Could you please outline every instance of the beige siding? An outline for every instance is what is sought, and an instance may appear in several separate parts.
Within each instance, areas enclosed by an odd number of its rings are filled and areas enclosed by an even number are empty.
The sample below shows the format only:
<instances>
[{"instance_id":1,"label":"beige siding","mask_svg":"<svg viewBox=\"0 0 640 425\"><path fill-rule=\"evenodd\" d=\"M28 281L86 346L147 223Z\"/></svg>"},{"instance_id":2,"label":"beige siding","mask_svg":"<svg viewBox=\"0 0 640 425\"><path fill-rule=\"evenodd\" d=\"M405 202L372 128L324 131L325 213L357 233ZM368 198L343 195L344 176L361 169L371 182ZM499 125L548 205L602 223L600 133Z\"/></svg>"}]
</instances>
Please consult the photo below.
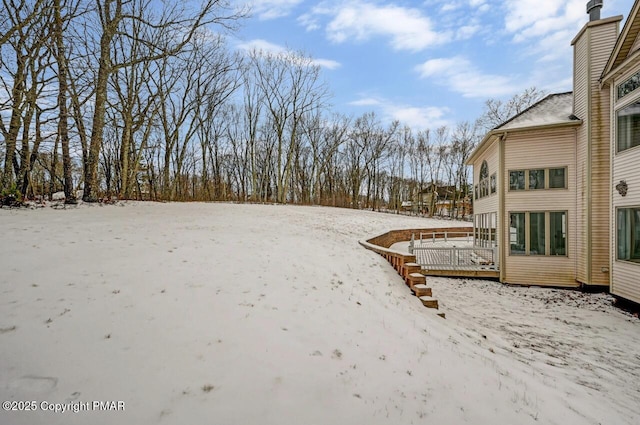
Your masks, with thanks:
<instances>
[{"instance_id":1,"label":"beige siding","mask_svg":"<svg viewBox=\"0 0 640 425\"><path fill-rule=\"evenodd\" d=\"M612 161L612 177L609 185L612 189L621 180L625 180L628 186L628 193L624 198L616 190L612 190L610 237L611 251L611 292L615 295L640 303L640 264L616 260L616 241L617 235L615 223L616 209L620 207L640 207L640 172L638 172L638 164L640 164L640 146L616 154L616 127L612 125L610 150ZM628 76L638 71L639 65L615 81L610 92L615 94L615 86L628 78ZM631 102L637 101L640 94L632 93L620 100L621 107ZM615 112L618 107L614 100L615 105L613 109L611 119L615 119Z\"/></svg>"},{"instance_id":2,"label":"beige siding","mask_svg":"<svg viewBox=\"0 0 640 425\"><path fill-rule=\"evenodd\" d=\"M474 184L478 184L481 165L486 159L490 176L498 172L499 159L498 152L498 140L493 140L484 152L478 158L473 164ZM498 211L498 193L496 193L484 198L476 200L474 198L474 214L477 214ZM496 175L499 181L500 176Z\"/></svg>"},{"instance_id":3,"label":"beige siding","mask_svg":"<svg viewBox=\"0 0 640 425\"><path fill-rule=\"evenodd\" d=\"M496 185L496 193L491 194L487 197L477 200L474 199L474 214L496 213L497 228L496 231L496 237L499 242L500 238L500 217L498 213L499 209L499 195L500 181L498 139L491 141L487 148L477 159L473 164L474 184L478 184L481 165L486 159L490 176L496 173L497 180Z\"/></svg>"},{"instance_id":4,"label":"beige siding","mask_svg":"<svg viewBox=\"0 0 640 425\"><path fill-rule=\"evenodd\" d=\"M613 197L614 207L628 205L640 205L640 147L635 147L614 155L613 172L613 179L612 186L614 186L621 180L625 180L629 188L627 195L623 198L616 190Z\"/></svg>"},{"instance_id":5,"label":"beige siding","mask_svg":"<svg viewBox=\"0 0 640 425\"><path fill-rule=\"evenodd\" d=\"M577 248L577 278L582 281L586 280L587 254L586 228L587 216L587 198L586 194L587 178L587 145L586 141L588 136L587 126L588 116L587 100L589 87L588 80L588 38L585 33L576 43L574 47L574 114L585 122L578 130L578 140L583 142L577 144L576 152L577 158L577 164L575 181L578 203L575 219L577 231L576 238Z\"/></svg>"},{"instance_id":6,"label":"beige siding","mask_svg":"<svg viewBox=\"0 0 640 425\"><path fill-rule=\"evenodd\" d=\"M568 189L560 189L509 191L508 184L505 190L505 222L501 227L503 236L500 245L506 254L503 280L507 283L559 286L577 286L576 277L576 228L575 224L576 210L576 197L575 186L571 183L575 181L576 165L575 158L576 127L563 128L508 134L505 146L505 164L502 176L505 182L509 181L509 170L567 167ZM508 213L513 212L534 212L537 211L567 211L567 243L568 255L564 257L538 256L509 256L509 232Z\"/></svg>"},{"instance_id":7,"label":"beige siding","mask_svg":"<svg viewBox=\"0 0 640 425\"><path fill-rule=\"evenodd\" d=\"M584 283L595 285L610 285L609 264L610 248L609 244L610 186L610 91L606 89L601 89L598 80L610 55L618 35L618 23L595 27L592 36L592 69L590 78L591 82L591 135L592 139L590 164L591 168L592 215L591 220L591 280Z\"/></svg>"},{"instance_id":8,"label":"beige siding","mask_svg":"<svg viewBox=\"0 0 640 425\"><path fill-rule=\"evenodd\" d=\"M616 262L613 267L612 278L611 293L640 304L640 280L638 276L640 272L640 265L628 262Z\"/></svg>"},{"instance_id":9,"label":"beige siding","mask_svg":"<svg viewBox=\"0 0 640 425\"><path fill-rule=\"evenodd\" d=\"M618 35L618 22L610 22L603 25L589 26L575 42L574 94L575 115L582 119L584 123L578 132L576 188L578 199L578 209L576 218L578 259L577 266L577 280L588 285L609 285L609 261L610 253L609 242L610 162L609 145L610 123L609 117L610 93L609 89L600 89L598 80L614 45Z\"/></svg>"}]
</instances>

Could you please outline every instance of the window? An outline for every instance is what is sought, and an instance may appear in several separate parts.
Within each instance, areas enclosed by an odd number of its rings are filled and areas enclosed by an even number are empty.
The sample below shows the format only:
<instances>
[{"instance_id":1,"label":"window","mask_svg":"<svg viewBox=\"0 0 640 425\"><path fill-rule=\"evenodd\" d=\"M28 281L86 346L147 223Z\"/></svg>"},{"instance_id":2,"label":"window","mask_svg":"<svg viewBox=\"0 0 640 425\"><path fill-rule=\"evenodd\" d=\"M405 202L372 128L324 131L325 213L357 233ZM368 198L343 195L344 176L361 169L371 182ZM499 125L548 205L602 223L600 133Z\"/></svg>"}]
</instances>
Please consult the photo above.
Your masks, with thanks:
<instances>
[{"instance_id":1,"label":"window","mask_svg":"<svg viewBox=\"0 0 640 425\"><path fill-rule=\"evenodd\" d=\"M482 198L488 196L489 192L488 181L489 180L485 179L480 182L480 197Z\"/></svg>"},{"instance_id":2,"label":"window","mask_svg":"<svg viewBox=\"0 0 640 425\"><path fill-rule=\"evenodd\" d=\"M552 169L549 169L549 189L563 188L567 188L566 181L566 168L556 168Z\"/></svg>"},{"instance_id":3,"label":"window","mask_svg":"<svg viewBox=\"0 0 640 425\"><path fill-rule=\"evenodd\" d=\"M640 100L616 112L617 120L617 153L633 147L640 145Z\"/></svg>"},{"instance_id":4,"label":"window","mask_svg":"<svg viewBox=\"0 0 640 425\"><path fill-rule=\"evenodd\" d=\"M490 190L491 194L492 194L496 193L497 187L497 176L495 172L490 178Z\"/></svg>"},{"instance_id":5,"label":"window","mask_svg":"<svg viewBox=\"0 0 640 425\"><path fill-rule=\"evenodd\" d=\"M516 171L510 171L509 175L510 177L510 190L524 190L525 188L524 181L525 183L525 174L524 170L518 170Z\"/></svg>"},{"instance_id":6,"label":"window","mask_svg":"<svg viewBox=\"0 0 640 425\"><path fill-rule=\"evenodd\" d=\"M556 189L561 188L567 188L566 177L567 170L566 166L561 168L542 169L520 170L509 171L509 177L510 183L509 187L510 191L529 190ZM525 182L528 182L526 186L525 188Z\"/></svg>"},{"instance_id":7,"label":"window","mask_svg":"<svg viewBox=\"0 0 640 425\"><path fill-rule=\"evenodd\" d=\"M544 212L516 212L510 213L510 228L509 232L510 244L510 255L553 256L567 256L567 213L563 211Z\"/></svg>"},{"instance_id":8,"label":"window","mask_svg":"<svg viewBox=\"0 0 640 425\"><path fill-rule=\"evenodd\" d=\"M485 179L489 176L488 165L487 161L486 160L482 163L480 171L480 180L484 180Z\"/></svg>"},{"instance_id":9,"label":"window","mask_svg":"<svg viewBox=\"0 0 640 425\"><path fill-rule=\"evenodd\" d=\"M476 214L474 218L474 226L475 230L474 237L474 246L478 247L491 248L497 246L496 232L497 224L497 213L493 212L493 213Z\"/></svg>"},{"instance_id":10,"label":"window","mask_svg":"<svg viewBox=\"0 0 640 425\"><path fill-rule=\"evenodd\" d=\"M617 91L618 99L620 99L633 91L639 87L640 87L640 71L632 76L624 82L619 85Z\"/></svg>"},{"instance_id":11,"label":"window","mask_svg":"<svg viewBox=\"0 0 640 425\"><path fill-rule=\"evenodd\" d=\"M562 256L566 255L566 212L549 212L550 220L549 219L550 230L550 255L555 255Z\"/></svg>"},{"instance_id":12,"label":"window","mask_svg":"<svg viewBox=\"0 0 640 425\"><path fill-rule=\"evenodd\" d=\"M640 208L619 208L617 211L617 260L630 261L640 263Z\"/></svg>"},{"instance_id":13,"label":"window","mask_svg":"<svg viewBox=\"0 0 640 425\"><path fill-rule=\"evenodd\" d=\"M530 233L529 242L529 255L545 255L546 251L545 246L545 213L532 213L529 214Z\"/></svg>"},{"instance_id":14,"label":"window","mask_svg":"<svg viewBox=\"0 0 640 425\"><path fill-rule=\"evenodd\" d=\"M545 169L539 169L537 170L529 170L529 190L536 189L545 189Z\"/></svg>"},{"instance_id":15,"label":"window","mask_svg":"<svg viewBox=\"0 0 640 425\"><path fill-rule=\"evenodd\" d=\"M510 253L513 255L521 255L526 254L525 247L525 213L510 213L510 230L509 234L510 242Z\"/></svg>"},{"instance_id":16,"label":"window","mask_svg":"<svg viewBox=\"0 0 640 425\"><path fill-rule=\"evenodd\" d=\"M488 196L491 194L495 193L495 189L491 185L495 185L494 181L490 182L488 165L486 159L482 164L480 169L479 178L479 182L476 189L476 199L480 199ZM491 176L491 179L495 179L495 174Z\"/></svg>"}]
</instances>

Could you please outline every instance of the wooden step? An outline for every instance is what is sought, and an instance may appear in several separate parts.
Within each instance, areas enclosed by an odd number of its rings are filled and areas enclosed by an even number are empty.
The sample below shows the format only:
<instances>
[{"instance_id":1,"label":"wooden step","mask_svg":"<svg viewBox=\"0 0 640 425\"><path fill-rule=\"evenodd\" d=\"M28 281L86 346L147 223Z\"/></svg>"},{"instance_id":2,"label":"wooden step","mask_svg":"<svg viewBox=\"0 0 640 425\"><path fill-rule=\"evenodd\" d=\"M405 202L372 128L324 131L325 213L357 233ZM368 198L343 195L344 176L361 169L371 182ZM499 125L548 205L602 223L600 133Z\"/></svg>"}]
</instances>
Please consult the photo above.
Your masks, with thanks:
<instances>
[{"instance_id":1,"label":"wooden step","mask_svg":"<svg viewBox=\"0 0 640 425\"><path fill-rule=\"evenodd\" d=\"M421 296L419 298L422 303L425 307L430 308L438 309L438 300L430 296Z\"/></svg>"},{"instance_id":2,"label":"wooden step","mask_svg":"<svg viewBox=\"0 0 640 425\"><path fill-rule=\"evenodd\" d=\"M426 278L423 274L419 273L410 273L408 279L408 283L412 290L413 290L414 286L420 284L426 284Z\"/></svg>"},{"instance_id":3,"label":"wooden step","mask_svg":"<svg viewBox=\"0 0 640 425\"><path fill-rule=\"evenodd\" d=\"M413 286L413 290L416 296L418 297L427 296L431 297L432 295L432 289L425 284L417 284Z\"/></svg>"},{"instance_id":4,"label":"wooden step","mask_svg":"<svg viewBox=\"0 0 640 425\"><path fill-rule=\"evenodd\" d=\"M405 263L403 271L404 271L404 275L403 277L408 284L409 282L409 275L413 273L418 273L421 271L421 267L418 263Z\"/></svg>"}]
</instances>

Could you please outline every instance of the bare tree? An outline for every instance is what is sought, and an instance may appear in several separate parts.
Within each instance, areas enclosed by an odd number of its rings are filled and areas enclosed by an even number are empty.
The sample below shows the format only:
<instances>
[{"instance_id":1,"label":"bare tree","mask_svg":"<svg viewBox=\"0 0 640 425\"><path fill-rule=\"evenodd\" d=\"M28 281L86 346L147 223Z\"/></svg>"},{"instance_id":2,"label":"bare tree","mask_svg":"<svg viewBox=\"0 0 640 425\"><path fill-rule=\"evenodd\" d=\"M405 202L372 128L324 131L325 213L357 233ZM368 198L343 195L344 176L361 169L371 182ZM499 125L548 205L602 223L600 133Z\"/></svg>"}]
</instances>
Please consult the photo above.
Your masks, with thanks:
<instances>
[{"instance_id":1,"label":"bare tree","mask_svg":"<svg viewBox=\"0 0 640 425\"><path fill-rule=\"evenodd\" d=\"M499 126L509 119L523 111L546 96L546 92L535 87L530 87L521 93L515 95L505 102L492 98L485 101L484 111L479 120L479 124L486 132Z\"/></svg>"},{"instance_id":2,"label":"bare tree","mask_svg":"<svg viewBox=\"0 0 640 425\"><path fill-rule=\"evenodd\" d=\"M278 202L285 203L288 191L295 154L299 147L299 129L304 116L324 107L328 93L326 86L320 78L320 67L314 64L313 59L301 53L289 51L282 54L277 54L255 51L250 54L250 61L255 70L257 79L255 83L260 89L260 95L266 112L269 116L269 122L277 141L277 150L276 157L277 193L276 198Z\"/></svg>"},{"instance_id":3,"label":"bare tree","mask_svg":"<svg viewBox=\"0 0 640 425\"><path fill-rule=\"evenodd\" d=\"M33 3L25 0L16 1L2 0L0 11L0 47L8 42L15 33L21 32L35 21L38 20L43 9L44 0L37 0Z\"/></svg>"},{"instance_id":4,"label":"bare tree","mask_svg":"<svg viewBox=\"0 0 640 425\"><path fill-rule=\"evenodd\" d=\"M454 162L453 168L455 169L455 184L458 189L457 198L453 201L457 204L470 193L469 188L470 179L469 168L466 163L473 150L477 144L480 138L479 129L477 121L473 124L468 121L464 121L457 124L452 136L451 160Z\"/></svg>"},{"instance_id":5,"label":"bare tree","mask_svg":"<svg viewBox=\"0 0 640 425\"><path fill-rule=\"evenodd\" d=\"M65 43L65 26L68 25L72 15L78 7L79 2L67 8L67 4L61 0L53 0L52 8L53 10L53 18L51 27L51 31L53 43L52 49L57 67L57 75L58 89L57 104L59 113L57 130L62 150L64 191L65 195L65 203L70 204L76 203L76 194L73 186L72 163L70 148L69 123L68 96L69 89L68 84L69 77L67 55ZM67 10L69 14L63 14L63 9Z\"/></svg>"},{"instance_id":6,"label":"bare tree","mask_svg":"<svg viewBox=\"0 0 640 425\"><path fill-rule=\"evenodd\" d=\"M17 153L18 141L22 143L22 165L25 166L29 160L28 150L29 134L33 120L39 107L37 103L45 86L45 72L49 65L49 54L45 44L49 32L50 9L43 7L43 2L3 1L0 13L4 19L2 23L7 32L1 36L0 48L5 49L4 43L8 45L9 55L2 54L0 73L1 88L5 93L1 98L7 99L0 106L0 111L10 111L9 125L7 129L4 119L0 119L0 128L5 144L4 164L0 181L0 187L7 188L15 185L17 177L23 177L21 166ZM19 141L21 129L23 134ZM20 187L21 182L17 182Z\"/></svg>"},{"instance_id":7,"label":"bare tree","mask_svg":"<svg viewBox=\"0 0 640 425\"><path fill-rule=\"evenodd\" d=\"M230 10L227 1L219 0L206 0L195 14L189 15L186 11L168 3L163 3L163 8L155 14L149 0L144 3L140 3L124 0L96 0L95 12L101 24L95 30L99 35L97 74L95 85L92 127L84 179L85 188L83 198L87 202L97 201L98 185L98 162L104 130L108 92L108 82L111 74L119 69L133 66L139 63L164 60L181 52L199 29L212 23L224 27L231 27L244 15L240 12ZM113 44L119 37L139 39L148 49L148 53L139 57L128 58L121 62L115 62L112 53Z\"/></svg>"},{"instance_id":8,"label":"bare tree","mask_svg":"<svg viewBox=\"0 0 640 425\"><path fill-rule=\"evenodd\" d=\"M406 159L412 148L414 138L411 129L407 126L403 126L400 130L396 138L396 143L392 143L389 149L390 151L389 157L390 163L389 178L390 176L389 195L389 208L398 211L402 206L405 178L404 172Z\"/></svg>"}]
</instances>

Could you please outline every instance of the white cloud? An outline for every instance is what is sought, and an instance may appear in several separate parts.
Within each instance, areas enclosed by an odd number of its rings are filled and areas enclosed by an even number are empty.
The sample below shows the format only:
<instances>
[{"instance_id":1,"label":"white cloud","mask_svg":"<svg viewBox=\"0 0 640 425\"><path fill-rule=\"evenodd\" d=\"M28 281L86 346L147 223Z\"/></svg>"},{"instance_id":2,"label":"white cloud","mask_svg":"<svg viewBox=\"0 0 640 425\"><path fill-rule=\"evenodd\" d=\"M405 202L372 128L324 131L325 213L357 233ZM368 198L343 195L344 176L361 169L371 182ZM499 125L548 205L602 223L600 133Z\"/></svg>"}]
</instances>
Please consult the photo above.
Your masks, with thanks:
<instances>
[{"instance_id":1,"label":"white cloud","mask_svg":"<svg viewBox=\"0 0 640 425\"><path fill-rule=\"evenodd\" d=\"M342 66L341 65L340 63L336 61L327 59L313 59L312 61L314 64L326 69L333 70L338 68Z\"/></svg>"},{"instance_id":2,"label":"white cloud","mask_svg":"<svg viewBox=\"0 0 640 425\"><path fill-rule=\"evenodd\" d=\"M422 78L432 78L438 84L449 87L453 91L460 93L465 97L479 98L499 97L517 92L523 85L521 81L517 81L510 77L491 74L484 74L473 65L470 61L462 57L458 56L450 58L441 58L429 60L415 68Z\"/></svg>"},{"instance_id":3,"label":"white cloud","mask_svg":"<svg viewBox=\"0 0 640 425\"><path fill-rule=\"evenodd\" d=\"M250 3L251 11L253 14L257 15L260 20L269 20L289 15L296 6L305 0L258 0Z\"/></svg>"},{"instance_id":4,"label":"white cloud","mask_svg":"<svg viewBox=\"0 0 640 425\"><path fill-rule=\"evenodd\" d=\"M238 48L243 50L250 51L254 50L263 52L268 53L280 54L286 52L287 48L267 41L262 39L255 39L247 42L238 44Z\"/></svg>"},{"instance_id":5,"label":"white cloud","mask_svg":"<svg viewBox=\"0 0 640 425\"><path fill-rule=\"evenodd\" d=\"M473 36L481 31L482 27L479 25L466 25L458 28L456 35L457 40L458 39L462 39L462 40L471 38Z\"/></svg>"},{"instance_id":6,"label":"white cloud","mask_svg":"<svg viewBox=\"0 0 640 425\"><path fill-rule=\"evenodd\" d=\"M317 30L321 28L321 26L318 20L317 16L312 13L306 13L299 16L297 20L301 25L305 27L307 31L313 31Z\"/></svg>"},{"instance_id":7,"label":"white cloud","mask_svg":"<svg viewBox=\"0 0 640 425\"><path fill-rule=\"evenodd\" d=\"M504 18L504 27L506 33L518 47L518 53L533 63L536 68L552 66L556 64L562 64L566 69L570 70L572 66L572 49L570 42L582 26L588 22L588 17L585 6L586 2L582 0L569 0L562 2L555 0L503 0L506 11ZM545 85L545 81L541 81L539 85Z\"/></svg>"},{"instance_id":8,"label":"white cloud","mask_svg":"<svg viewBox=\"0 0 640 425\"><path fill-rule=\"evenodd\" d=\"M451 112L447 107L419 106L400 104L384 98L368 97L364 97L360 99L349 103L351 106L373 107L381 113L384 118L388 121L398 120L403 125L407 125L415 130L432 129L445 125L449 126L454 123L445 117Z\"/></svg>"},{"instance_id":9,"label":"white cloud","mask_svg":"<svg viewBox=\"0 0 640 425\"><path fill-rule=\"evenodd\" d=\"M459 3L453 2L446 2L441 6L440 11L442 13L450 12L458 9L462 7L463 6Z\"/></svg>"},{"instance_id":10,"label":"white cloud","mask_svg":"<svg viewBox=\"0 0 640 425\"><path fill-rule=\"evenodd\" d=\"M363 98L355 101L349 102L350 105L357 106L377 106L381 104L381 102L379 99L368 97L370 98Z\"/></svg>"},{"instance_id":11,"label":"white cloud","mask_svg":"<svg viewBox=\"0 0 640 425\"><path fill-rule=\"evenodd\" d=\"M439 9L440 13L445 13L460 10L468 10L468 8L476 9L483 12L489 9L489 5L487 4L487 0L455 0L457 1L447 0L431 0L429 1L425 1L424 4L430 7L435 2L436 4L440 3L441 5Z\"/></svg>"},{"instance_id":12,"label":"white cloud","mask_svg":"<svg viewBox=\"0 0 640 425\"><path fill-rule=\"evenodd\" d=\"M255 39L247 42L238 44L237 47L242 50L249 51L257 51L265 53L270 53L276 55L284 55L292 51L286 47L266 41L262 39ZM328 59L321 59L311 58L311 64L316 65L331 70L339 68L342 65L336 61Z\"/></svg>"},{"instance_id":13,"label":"white cloud","mask_svg":"<svg viewBox=\"0 0 640 425\"><path fill-rule=\"evenodd\" d=\"M443 126L452 126L452 121L444 117L450 113L449 108L429 107L401 106L396 106L388 111L392 117L404 124L415 130L434 129Z\"/></svg>"},{"instance_id":14,"label":"white cloud","mask_svg":"<svg viewBox=\"0 0 640 425\"><path fill-rule=\"evenodd\" d=\"M336 43L343 43L347 41L355 41L364 42L376 37L388 37L393 48L397 50L405 50L418 51L436 45L440 45L450 40L452 36L451 31L436 31L433 22L418 9L391 5L379 5L364 1L354 0L345 3L341 2L336 4L332 7L321 5L312 9L311 13L302 16L299 20L309 30L319 27L318 18L322 16L330 16L330 21L326 26L326 32L328 39Z\"/></svg>"},{"instance_id":15,"label":"white cloud","mask_svg":"<svg viewBox=\"0 0 640 425\"><path fill-rule=\"evenodd\" d=\"M542 62L547 62L560 61L566 65L568 69L571 69L573 56L570 42L575 35L575 32L570 30L564 30L562 31L558 31L545 37L529 48L530 53L537 57L537 61Z\"/></svg>"},{"instance_id":16,"label":"white cloud","mask_svg":"<svg viewBox=\"0 0 640 425\"><path fill-rule=\"evenodd\" d=\"M588 20L584 0L570 0L566 2L562 2L555 0L505 0L504 4L507 10L505 17L505 29L514 36L514 41L519 42L542 37L552 36L554 32L569 30L573 33Z\"/></svg>"}]
</instances>

